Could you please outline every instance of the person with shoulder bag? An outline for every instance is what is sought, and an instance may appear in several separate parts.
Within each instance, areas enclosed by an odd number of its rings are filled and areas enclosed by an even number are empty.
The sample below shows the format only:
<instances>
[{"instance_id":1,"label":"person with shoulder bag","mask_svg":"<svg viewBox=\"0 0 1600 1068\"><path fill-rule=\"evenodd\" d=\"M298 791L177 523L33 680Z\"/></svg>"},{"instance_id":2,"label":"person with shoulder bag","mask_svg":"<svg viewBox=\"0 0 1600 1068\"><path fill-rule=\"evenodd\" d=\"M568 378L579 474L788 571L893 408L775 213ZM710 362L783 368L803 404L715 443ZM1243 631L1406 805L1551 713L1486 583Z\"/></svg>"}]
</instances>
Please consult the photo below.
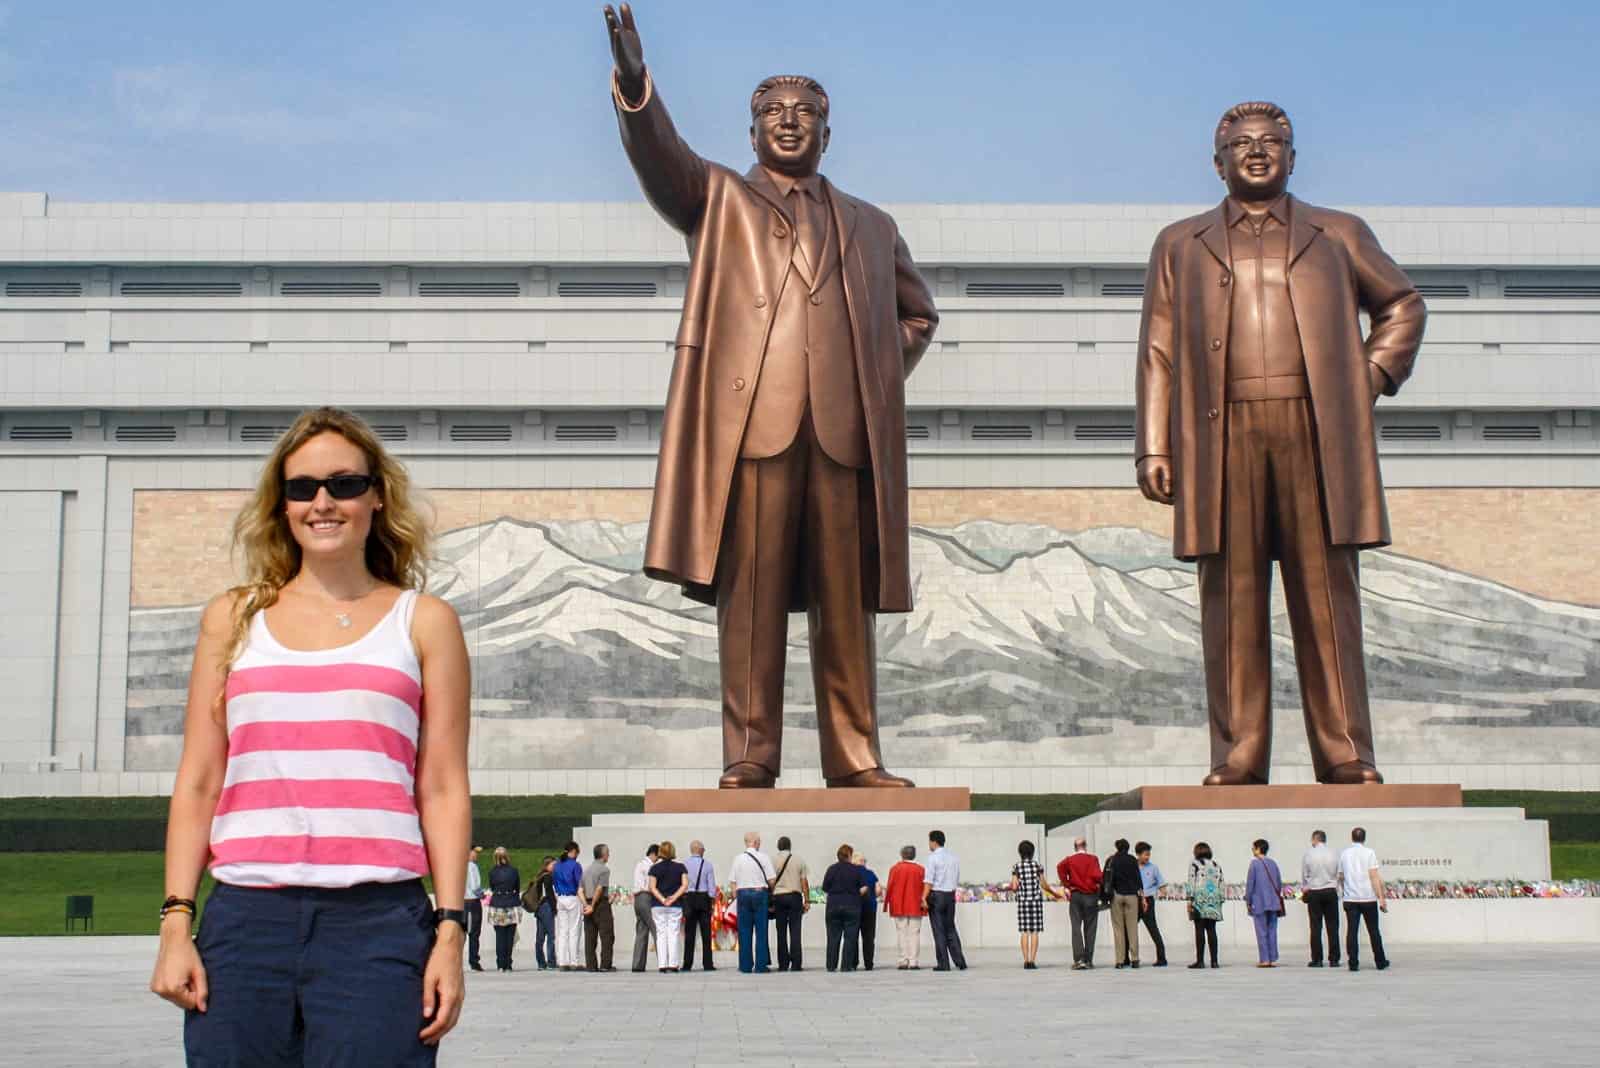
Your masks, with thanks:
<instances>
[{"instance_id":1,"label":"person with shoulder bag","mask_svg":"<svg viewBox=\"0 0 1600 1068\"><path fill-rule=\"evenodd\" d=\"M536 963L539 970L548 970L556 968L555 937L555 894L553 884L553 874L556 860L554 856L546 855L542 860L539 873L524 892L523 899L524 906L535 919L535 939Z\"/></svg>"},{"instance_id":2,"label":"person with shoulder bag","mask_svg":"<svg viewBox=\"0 0 1600 1068\"><path fill-rule=\"evenodd\" d=\"M1275 861L1266 855L1270 844L1264 839L1256 839L1252 845L1252 860L1247 877L1245 897L1248 912L1253 918L1258 949L1258 967L1276 967L1278 959L1277 924L1286 911L1283 899L1281 873Z\"/></svg>"},{"instance_id":3,"label":"person with shoulder bag","mask_svg":"<svg viewBox=\"0 0 1600 1068\"><path fill-rule=\"evenodd\" d=\"M775 928L777 971L803 971L803 952L801 946L802 919L810 907L809 869L805 859L793 854L790 838L783 836L777 840L779 869L772 885L769 909Z\"/></svg>"},{"instance_id":4,"label":"person with shoulder bag","mask_svg":"<svg viewBox=\"0 0 1600 1068\"><path fill-rule=\"evenodd\" d=\"M761 836L756 832L747 832L744 837L746 849L730 863L729 875L736 892L736 910L739 932L739 970L743 973L764 973L770 970L770 956L767 920L771 889L777 880L777 874L769 858L760 850Z\"/></svg>"}]
</instances>

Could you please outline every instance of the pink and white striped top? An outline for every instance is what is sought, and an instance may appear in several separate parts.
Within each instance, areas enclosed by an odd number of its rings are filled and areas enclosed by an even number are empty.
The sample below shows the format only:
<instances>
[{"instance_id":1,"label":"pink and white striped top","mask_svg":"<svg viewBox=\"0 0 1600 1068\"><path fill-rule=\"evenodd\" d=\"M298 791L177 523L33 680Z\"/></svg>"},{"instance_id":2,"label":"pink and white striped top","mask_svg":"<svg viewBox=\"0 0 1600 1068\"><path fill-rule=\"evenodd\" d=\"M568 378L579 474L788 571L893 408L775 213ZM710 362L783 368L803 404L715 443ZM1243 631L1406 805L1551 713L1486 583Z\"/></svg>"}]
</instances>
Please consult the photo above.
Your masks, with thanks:
<instances>
[{"instance_id":1,"label":"pink and white striped top","mask_svg":"<svg viewBox=\"0 0 1600 1068\"><path fill-rule=\"evenodd\" d=\"M355 642L333 649L308 652L286 649L271 636L263 611L253 618L246 646L228 675L225 692L228 757L224 787L211 825L211 873L220 882L242 886L299 886L341 888L365 882L399 882L424 876L429 871L414 794L418 734L422 707L421 670L409 632L417 594L408 589L373 629Z\"/></svg>"}]
</instances>

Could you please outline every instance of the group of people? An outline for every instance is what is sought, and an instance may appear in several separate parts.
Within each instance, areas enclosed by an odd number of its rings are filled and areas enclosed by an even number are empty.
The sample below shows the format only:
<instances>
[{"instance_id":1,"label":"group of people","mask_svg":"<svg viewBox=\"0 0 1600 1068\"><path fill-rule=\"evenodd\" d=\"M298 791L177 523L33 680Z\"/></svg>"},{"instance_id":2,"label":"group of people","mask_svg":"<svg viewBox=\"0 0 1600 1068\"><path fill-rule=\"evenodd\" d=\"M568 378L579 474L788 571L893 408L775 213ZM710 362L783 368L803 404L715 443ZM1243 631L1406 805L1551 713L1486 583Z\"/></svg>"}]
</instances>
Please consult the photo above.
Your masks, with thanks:
<instances>
[{"instance_id":1,"label":"group of people","mask_svg":"<svg viewBox=\"0 0 1600 1068\"><path fill-rule=\"evenodd\" d=\"M703 971L713 971L714 927L736 924L740 972L771 971L773 940L778 972L803 971L802 920L812 907L811 871L782 836L775 857L763 853L761 835L751 831L728 867L732 893L725 896L713 862L697 839L681 861L672 841L651 844L633 868L632 895L636 923L631 970L646 972L652 940L662 974L694 970L697 944ZM861 852L843 843L817 885L823 897L827 971L873 970L879 913L895 922L897 968L919 971L922 922L930 921L938 972L967 967L954 915L960 862L938 830L930 831L927 864L917 862L917 847L906 845L884 879ZM587 868L578 862L579 844L569 841L561 857L544 857L539 873L524 889L504 847L496 849L485 893L474 847L467 866L468 965L478 971L481 915L494 927L497 971L510 971L521 907L535 918L537 968L615 972L610 848L597 844ZM1120 839L1102 865L1081 836L1056 868L1058 886L1051 883L1031 841L1021 841L1011 876L1024 969L1036 970L1047 897L1068 902L1074 971L1093 969L1100 912L1110 914L1116 969L1141 967L1139 929L1142 924L1155 947L1155 968L1169 965L1156 904L1168 882L1153 860L1151 844ZM1387 908L1377 855L1365 843L1365 829L1356 827L1346 849L1336 855L1319 829L1302 858L1299 891L1310 921L1310 967L1340 965L1340 911L1345 915L1344 960L1351 971L1359 970L1359 931L1364 922L1377 969L1388 968L1378 917ZM1193 968L1220 967L1217 932L1227 895L1224 873L1207 842L1196 842L1181 889L1196 941ZM1283 876L1266 839L1256 839L1244 887L1243 901L1254 926L1260 968L1279 966L1278 923L1287 910Z\"/></svg>"},{"instance_id":2,"label":"group of people","mask_svg":"<svg viewBox=\"0 0 1600 1068\"><path fill-rule=\"evenodd\" d=\"M1139 925L1146 927L1156 952L1155 967L1167 967L1166 945L1159 926L1156 903L1166 880L1152 859L1150 843L1117 839L1114 853L1101 864L1082 837L1074 840L1074 851L1057 865L1059 892L1044 881L1030 841L1021 843L1011 886L1016 895L1024 968L1036 967L1039 934L1043 926L1043 899L1046 895L1069 900L1074 970L1092 969L1100 911L1110 912L1116 969L1140 967ZM1328 845L1325 831L1315 830L1302 859L1299 895L1309 915L1310 968L1340 965L1340 905L1345 915L1344 958L1350 971L1359 971L1359 929L1364 922L1377 969L1389 967L1379 926L1379 913L1388 911L1377 854L1367 846L1365 828L1353 828L1349 845L1336 855ZM1208 843L1195 843L1182 893L1194 931L1195 958L1189 969L1219 968L1217 925L1224 919L1225 876ZM1255 929L1259 968L1279 966L1278 926L1287 911L1283 876L1266 839L1255 839L1243 899Z\"/></svg>"},{"instance_id":3,"label":"group of people","mask_svg":"<svg viewBox=\"0 0 1600 1068\"><path fill-rule=\"evenodd\" d=\"M653 939L660 973L692 972L698 943L703 971L713 971L713 916L736 923L740 972L771 972L775 940L777 972L803 971L802 923L812 904L811 872L805 860L794 853L789 837L779 837L775 856L765 854L759 832L744 835L744 848L728 865L731 899L723 903L722 885L701 841L691 841L683 859L672 841L652 843L633 867L632 894L636 924L631 970L645 972ZM479 867L480 846L470 850L464 877L468 967L481 972L480 941L484 918L494 930L497 971L512 972L514 946L524 910L534 917L537 968L597 972L614 971L615 931L609 846L597 844L587 868L579 862L579 843L568 842L560 858L545 857L538 875L524 887L505 847L497 847L486 885ZM887 913L896 925L898 969L919 971L922 920L929 918L935 946L935 972L967 967L954 917L960 860L946 847L943 831L931 830L927 865L916 862L917 848L907 844L884 880L868 866L866 857L847 843L840 846L818 885L824 897L828 972L874 968L878 914Z\"/></svg>"}]
</instances>

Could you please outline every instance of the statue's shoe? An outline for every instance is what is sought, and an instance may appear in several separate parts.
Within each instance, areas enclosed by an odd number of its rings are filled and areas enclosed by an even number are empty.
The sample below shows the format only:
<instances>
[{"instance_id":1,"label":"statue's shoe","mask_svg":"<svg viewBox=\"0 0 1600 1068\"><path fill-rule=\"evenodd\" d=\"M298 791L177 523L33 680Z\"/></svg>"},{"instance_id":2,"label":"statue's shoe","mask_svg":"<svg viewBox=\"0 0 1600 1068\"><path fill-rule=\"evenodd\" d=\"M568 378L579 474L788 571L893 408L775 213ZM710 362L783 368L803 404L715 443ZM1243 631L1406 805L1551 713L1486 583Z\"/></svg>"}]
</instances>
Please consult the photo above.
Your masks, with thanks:
<instances>
[{"instance_id":1,"label":"statue's shoe","mask_svg":"<svg viewBox=\"0 0 1600 1068\"><path fill-rule=\"evenodd\" d=\"M905 788L914 787L914 783L909 779L891 774L881 767L861 771L846 776L827 778L826 783L828 787L858 788L863 787L888 788Z\"/></svg>"},{"instance_id":2,"label":"statue's shoe","mask_svg":"<svg viewBox=\"0 0 1600 1068\"><path fill-rule=\"evenodd\" d=\"M1331 768L1321 781L1327 784L1381 784L1385 780L1375 767L1359 762L1351 762Z\"/></svg>"},{"instance_id":3,"label":"statue's shoe","mask_svg":"<svg viewBox=\"0 0 1600 1068\"><path fill-rule=\"evenodd\" d=\"M776 775L763 766L748 762L741 762L733 765L726 770L719 780L719 789L769 789L775 787Z\"/></svg>"},{"instance_id":4,"label":"statue's shoe","mask_svg":"<svg viewBox=\"0 0 1600 1068\"><path fill-rule=\"evenodd\" d=\"M1202 785L1209 786L1230 786L1265 785L1267 781L1250 773L1238 770L1229 766L1225 766L1214 771L1203 779Z\"/></svg>"}]
</instances>

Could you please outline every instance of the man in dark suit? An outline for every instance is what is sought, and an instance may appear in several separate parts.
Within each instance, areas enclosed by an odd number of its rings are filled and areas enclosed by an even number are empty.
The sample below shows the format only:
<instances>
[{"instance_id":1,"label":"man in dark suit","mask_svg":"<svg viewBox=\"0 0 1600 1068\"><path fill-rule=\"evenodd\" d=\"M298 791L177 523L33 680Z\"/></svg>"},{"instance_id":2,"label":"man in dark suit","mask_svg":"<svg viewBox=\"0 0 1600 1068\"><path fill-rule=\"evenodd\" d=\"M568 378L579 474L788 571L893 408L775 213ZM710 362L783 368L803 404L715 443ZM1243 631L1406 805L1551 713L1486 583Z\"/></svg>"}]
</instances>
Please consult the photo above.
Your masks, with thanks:
<instances>
[{"instance_id":1,"label":"man in dark suit","mask_svg":"<svg viewBox=\"0 0 1600 1068\"><path fill-rule=\"evenodd\" d=\"M1272 560L1280 560L1314 772L1324 783L1378 783L1362 651L1358 551L1391 542L1375 444L1373 406L1379 394L1394 395L1410 375L1423 332L1426 310L1416 289L1360 218L1301 202L1285 192L1295 161L1292 126L1280 107L1255 101L1229 108L1216 129L1214 164L1229 193L1219 207L1163 229L1150 256L1137 361L1137 481L1147 499L1175 506L1175 556L1198 563L1202 633L1212 740L1211 786L1265 783L1271 751L1270 594ZM1362 338L1360 312L1371 315L1371 331Z\"/></svg>"},{"instance_id":2,"label":"man in dark suit","mask_svg":"<svg viewBox=\"0 0 1600 1068\"><path fill-rule=\"evenodd\" d=\"M816 170L829 139L827 94L812 78L769 77L752 94L750 138L758 161L745 175L699 157L681 140L646 69L631 9L605 9L614 58L613 95L624 147L651 205L688 239L691 261L664 421L644 570L717 608L723 699L724 788L771 787L781 770L782 704L789 610L807 611L823 773L829 786L910 786L883 769L875 703L874 613L911 609L903 383L929 344L938 319L932 299L889 215L838 190Z\"/></svg>"}]
</instances>

